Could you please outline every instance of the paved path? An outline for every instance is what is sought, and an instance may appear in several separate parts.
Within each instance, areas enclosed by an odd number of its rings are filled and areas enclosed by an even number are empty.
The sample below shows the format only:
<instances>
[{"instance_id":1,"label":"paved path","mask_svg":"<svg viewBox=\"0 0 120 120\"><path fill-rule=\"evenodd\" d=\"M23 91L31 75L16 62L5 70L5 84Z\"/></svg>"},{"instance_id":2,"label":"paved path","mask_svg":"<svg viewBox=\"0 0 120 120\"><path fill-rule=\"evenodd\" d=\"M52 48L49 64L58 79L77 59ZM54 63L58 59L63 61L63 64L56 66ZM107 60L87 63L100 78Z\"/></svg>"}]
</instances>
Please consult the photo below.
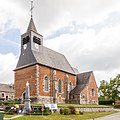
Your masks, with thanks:
<instances>
[{"instance_id":1,"label":"paved path","mask_svg":"<svg viewBox=\"0 0 120 120\"><path fill-rule=\"evenodd\" d=\"M4 120L11 120L15 118L17 118L22 116L24 115L18 115L14 116L10 118L4 118Z\"/></svg>"},{"instance_id":2,"label":"paved path","mask_svg":"<svg viewBox=\"0 0 120 120\"><path fill-rule=\"evenodd\" d=\"M90 120L120 120L120 112L117 113L113 114L112 114L104 117L92 119Z\"/></svg>"}]
</instances>

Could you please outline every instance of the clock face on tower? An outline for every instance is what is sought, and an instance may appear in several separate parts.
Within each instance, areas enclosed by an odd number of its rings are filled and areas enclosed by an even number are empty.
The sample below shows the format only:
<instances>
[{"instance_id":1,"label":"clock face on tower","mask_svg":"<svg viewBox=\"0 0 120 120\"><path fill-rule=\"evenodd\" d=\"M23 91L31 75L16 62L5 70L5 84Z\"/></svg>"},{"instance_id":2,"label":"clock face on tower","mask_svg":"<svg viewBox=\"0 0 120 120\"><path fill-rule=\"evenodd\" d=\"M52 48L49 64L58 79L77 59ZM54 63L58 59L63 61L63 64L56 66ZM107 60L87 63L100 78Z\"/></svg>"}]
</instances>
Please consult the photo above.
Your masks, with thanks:
<instances>
[{"instance_id":1,"label":"clock face on tower","mask_svg":"<svg viewBox=\"0 0 120 120\"><path fill-rule=\"evenodd\" d=\"M25 44L23 45L24 51L27 47L27 44Z\"/></svg>"},{"instance_id":2,"label":"clock face on tower","mask_svg":"<svg viewBox=\"0 0 120 120\"><path fill-rule=\"evenodd\" d=\"M34 44L36 49L40 48L38 47L40 46L36 43Z\"/></svg>"}]
</instances>

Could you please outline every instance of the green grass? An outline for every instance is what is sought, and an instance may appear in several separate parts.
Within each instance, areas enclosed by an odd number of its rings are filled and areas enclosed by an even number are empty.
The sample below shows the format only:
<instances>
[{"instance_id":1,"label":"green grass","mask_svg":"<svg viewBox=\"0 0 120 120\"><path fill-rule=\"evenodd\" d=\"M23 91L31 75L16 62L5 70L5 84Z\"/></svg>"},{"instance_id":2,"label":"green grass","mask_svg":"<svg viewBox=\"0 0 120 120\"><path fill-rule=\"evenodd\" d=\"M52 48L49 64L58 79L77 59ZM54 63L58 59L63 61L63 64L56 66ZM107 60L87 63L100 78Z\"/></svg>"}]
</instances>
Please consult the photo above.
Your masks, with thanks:
<instances>
[{"instance_id":1,"label":"green grass","mask_svg":"<svg viewBox=\"0 0 120 120\"><path fill-rule=\"evenodd\" d=\"M11 115L5 114L4 117L6 118L10 118L16 115Z\"/></svg>"},{"instance_id":2,"label":"green grass","mask_svg":"<svg viewBox=\"0 0 120 120\"><path fill-rule=\"evenodd\" d=\"M35 115L26 115L18 118L12 119L14 120L86 120L92 118L96 118L104 116L115 113L115 111L111 112L106 112L92 113L85 113L82 115L66 115L56 114L52 114L47 116Z\"/></svg>"},{"instance_id":3,"label":"green grass","mask_svg":"<svg viewBox=\"0 0 120 120\"><path fill-rule=\"evenodd\" d=\"M62 103L64 104L57 104L57 106L62 107L74 106L75 107L111 107L109 106L103 105L89 104L66 104ZM31 104L31 106L41 106L41 104ZM22 105L24 104L19 104Z\"/></svg>"},{"instance_id":4,"label":"green grass","mask_svg":"<svg viewBox=\"0 0 120 120\"><path fill-rule=\"evenodd\" d=\"M91 104L58 104L58 106L63 107L61 106L66 107L70 106L79 107L109 107L105 105L101 105Z\"/></svg>"}]
</instances>

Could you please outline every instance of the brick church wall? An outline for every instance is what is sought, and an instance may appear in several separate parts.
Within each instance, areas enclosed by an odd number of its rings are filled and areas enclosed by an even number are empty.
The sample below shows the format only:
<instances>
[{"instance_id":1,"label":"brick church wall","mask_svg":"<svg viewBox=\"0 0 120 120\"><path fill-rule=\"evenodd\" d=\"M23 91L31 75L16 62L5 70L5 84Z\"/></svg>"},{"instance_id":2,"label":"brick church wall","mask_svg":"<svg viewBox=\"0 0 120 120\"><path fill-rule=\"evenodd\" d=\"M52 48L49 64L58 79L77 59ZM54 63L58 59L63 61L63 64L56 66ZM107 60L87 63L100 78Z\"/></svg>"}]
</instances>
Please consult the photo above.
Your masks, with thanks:
<instances>
[{"instance_id":1,"label":"brick church wall","mask_svg":"<svg viewBox=\"0 0 120 120\"><path fill-rule=\"evenodd\" d=\"M88 84L83 90L81 93L81 98L80 102L86 104L98 104L98 94L96 82L93 74L91 74L90 79ZM91 89L94 89L94 96L91 95Z\"/></svg>"},{"instance_id":2,"label":"brick church wall","mask_svg":"<svg viewBox=\"0 0 120 120\"><path fill-rule=\"evenodd\" d=\"M15 98L21 98L23 93L25 89L26 83L28 81L30 85L30 95L33 96L34 96L36 92L35 85L35 72L36 66L34 66L36 65L32 66L20 69L15 71Z\"/></svg>"},{"instance_id":3,"label":"brick church wall","mask_svg":"<svg viewBox=\"0 0 120 120\"><path fill-rule=\"evenodd\" d=\"M53 70L55 70L46 66L40 65L32 65L34 66L30 66L25 68L19 69L15 71L15 98L22 98L22 95L25 89L26 82L28 81L30 86L30 96L32 97L39 97L41 101L41 96L43 100L43 98L50 99L50 98L53 99L53 87L54 89L53 82ZM62 94L60 94L57 92L58 101L59 103L59 98L63 99L62 100L61 102L65 102L66 92L66 87L65 80L66 80L65 78L66 74L68 74L68 79L69 83L71 81L74 87L76 84L76 76L71 74L66 73L62 71L58 70L56 70L56 80L58 84L58 80L61 79L62 81ZM44 90L44 77L47 75L49 79L49 90L47 91ZM54 101L48 100L47 101L51 102L49 101L53 102ZM38 76L38 80L37 82L37 78ZM38 92L38 96L37 95ZM58 86L57 87L58 89Z\"/></svg>"}]
</instances>

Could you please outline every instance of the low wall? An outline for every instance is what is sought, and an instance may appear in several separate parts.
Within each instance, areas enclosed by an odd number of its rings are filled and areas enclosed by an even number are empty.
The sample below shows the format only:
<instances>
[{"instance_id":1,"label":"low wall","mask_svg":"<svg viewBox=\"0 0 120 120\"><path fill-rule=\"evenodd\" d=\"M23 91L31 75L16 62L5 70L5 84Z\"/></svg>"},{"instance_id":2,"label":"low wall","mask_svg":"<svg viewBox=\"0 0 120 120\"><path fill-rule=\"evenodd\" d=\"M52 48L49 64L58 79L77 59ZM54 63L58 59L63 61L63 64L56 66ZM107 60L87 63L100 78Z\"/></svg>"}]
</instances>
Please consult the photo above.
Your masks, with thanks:
<instances>
[{"instance_id":1,"label":"low wall","mask_svg":"<svg viewBox=\"0 0 120 120\"><path fill-rule=\"evenodd\" d=\"M77 108L79 111L84 112L109 112L114 110L113 107L75 107L73 108ZM60 109L60 108L59 107L59 109Z\"/></svg>"},{"instance_id":2,"label":"low wall","mask_svg":"<svg viewBox=\"0 0 120 120\"><path fill-rule=\"evenodd\" d=\"M108 112L113 111L113 108L111 107L103 107L101 108L79 108L78 107L79 111L84 112Z\"/></svg>"},{"instance_id":3,"label":"low wall","mask_svg":"<svg viewBox=\"0 0 120 120\"><path fill-rule=\"evenodd\" d=\"M77 108L79 111L84 112L109 112L114 110L113 107L75 107L73 108ZM39 106L32 106L31 105L32 109L37 110L41 107ZM59 112L61 108L66 108L64 107L59 107L58 105L58 110L57 111Z\"/></svg>"}]
</instances>

